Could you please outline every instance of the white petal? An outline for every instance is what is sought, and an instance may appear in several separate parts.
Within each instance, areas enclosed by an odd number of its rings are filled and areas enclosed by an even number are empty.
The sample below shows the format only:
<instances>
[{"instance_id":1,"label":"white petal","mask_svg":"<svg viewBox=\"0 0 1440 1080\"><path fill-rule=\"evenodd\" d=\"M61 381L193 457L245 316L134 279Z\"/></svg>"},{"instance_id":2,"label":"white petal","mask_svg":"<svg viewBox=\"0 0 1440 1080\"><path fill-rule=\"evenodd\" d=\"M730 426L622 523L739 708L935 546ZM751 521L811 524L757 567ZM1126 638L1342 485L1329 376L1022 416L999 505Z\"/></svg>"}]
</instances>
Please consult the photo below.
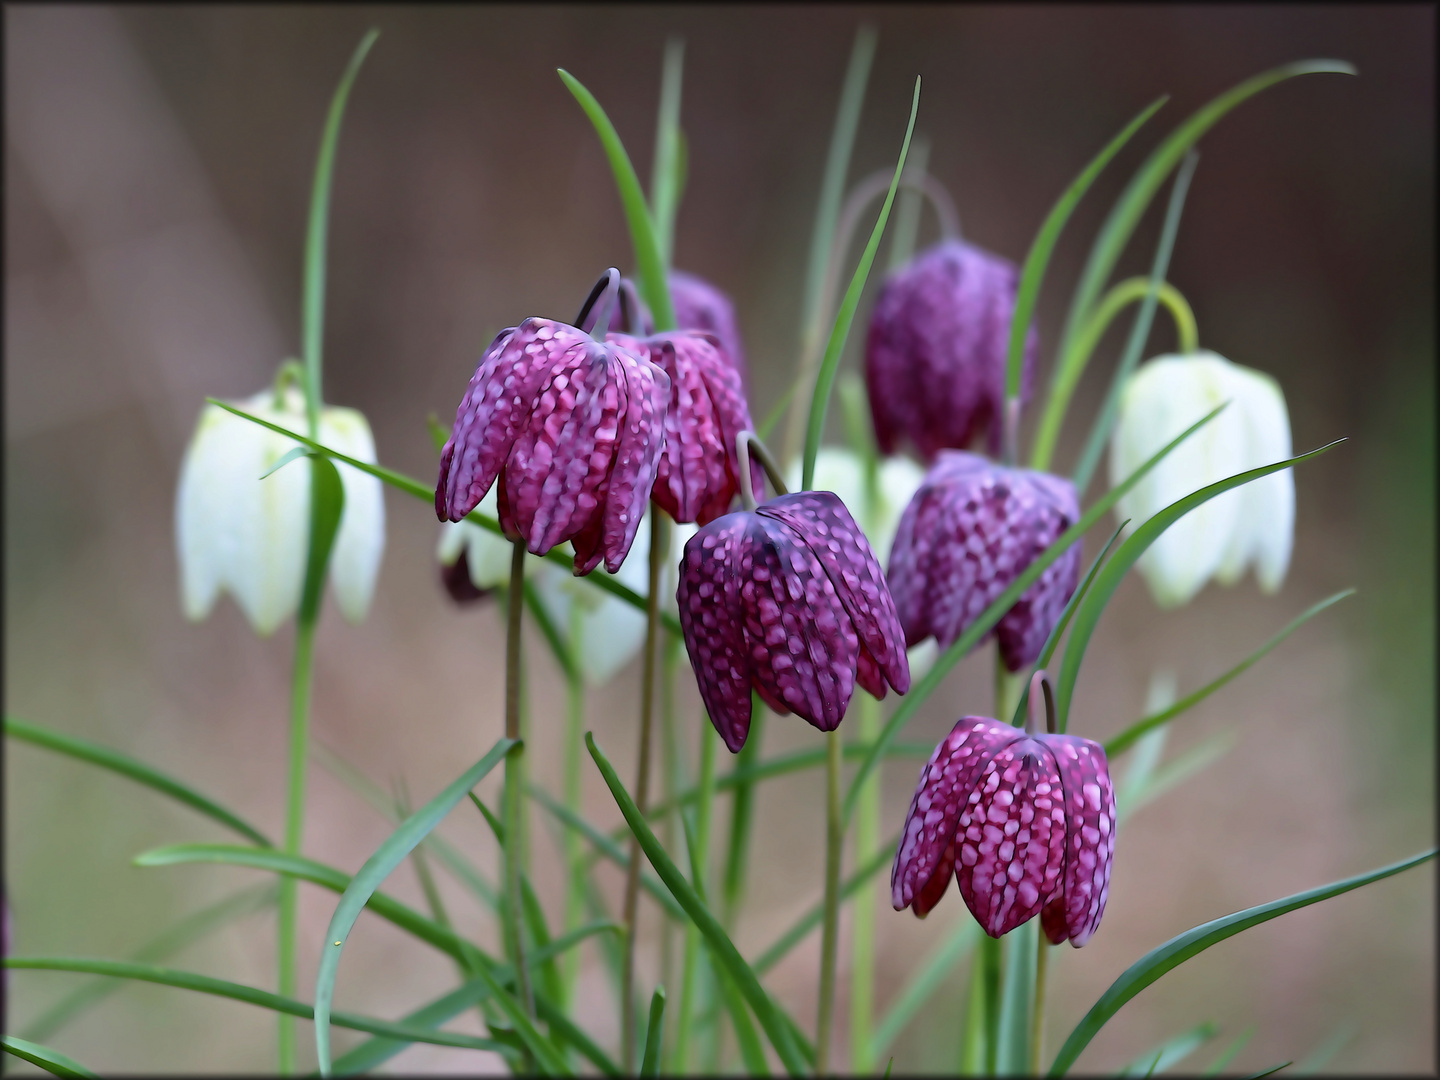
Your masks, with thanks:
<instances>
[{"instance_id":1,"label":"white petal","mask_svg":"<svg viewBox=\"0 0 1440 1080\"><path fill-rule=\"evenodd\" d=\"M330 562L330 580L340 612L351 622L358 622L364 617L372 598L385 543L385 521L382 483L379 479L340 462L335 462L345 493L345 503ZM366 418L358 410L326 406L320 416L319 435L322 443L359 460L372 464L377 462L373 437Z\"/></svg>"},{"instance_id":2,"label":"white petal","mask_svg":"<svg viewBox=\"0 0 1440 1080\"><path fill-rule=\"evenodd\" d=\"M929 672L938 658L940 650L936 641L933 637L929 637L907 650L907 656L912 682L912 686Z\"/></svg>"},{"instance_id":3,"label":"white petal","mask_svg":"<svg viewBox=\"0 0 1440 1080\"><path fill-rule=\"evenodd\" d=\"M1248 518L1251 530L1250 553L1262 591L1273 594L1284 581L1293 544L1295 500L1293 470L1287 469L1246 485ZM1247 468L1254 468L1290 458L1293 453L1289 421L1283 395L1277 382L1263 373L1233 364L1237 381L1247 385L1244 397L1247 432L1249 439Z\"/></svg>"},{"instance_id":4,"label":"white petal","mask_svg":"<svg viewBox=\"0 0 1440 1080\"><path fill-rule=\"evenodd\" d=\"M886 567L900 518L923 480L924 470L910 459L900 455L883 459L879 470L878 505L871 509L872 522L867 531L867 536L882 567Z\"/></svg>"},{"instance_id":5,"label":"white petal","mask_svg":"<svg viewBox=\"0 0 1440 1080\"><path fill-rule=\"evenodd\" d=\"M508 584L513 554L513 543L499 534L469 522L460 523L467 550L467 563L472 583L479 589L486 590ZM492 518L498 517L498 483L487 492L476 508ZM543 559L527 558L525 562L525 573L527 577L534 575L546 564ZM560 569L561 577L570 576Z\"/></svg>"},{"instance_id":6,"label":"white petal","mask_svg":"<svg viewBox=\"0 0 1440 1080\"><path fill-rule=\"evenodd\" d=\"M223 423L232 415L208 403L201 410L196 428L183 459L177 488L175 518L177 550L180 568L182 603L187 618L198 621L209 615L219 594L221 585L213 537L226 529L225 514L229 505L212 481L217 458L222 457Z\"/></svg>"},{"instance_id":7,"label":"white petal","mask_svg":"<svg viewBox=\"0 0 1440 1080\"><path fill-rule=\"evenodd\" d=\"M677 599L679 570L683 557L685 546L698 531L699 527L696 523L676 523L672 529L669 555L662 580L661 609L678 618L678 603Z\"/></svg>"}]
</instances>

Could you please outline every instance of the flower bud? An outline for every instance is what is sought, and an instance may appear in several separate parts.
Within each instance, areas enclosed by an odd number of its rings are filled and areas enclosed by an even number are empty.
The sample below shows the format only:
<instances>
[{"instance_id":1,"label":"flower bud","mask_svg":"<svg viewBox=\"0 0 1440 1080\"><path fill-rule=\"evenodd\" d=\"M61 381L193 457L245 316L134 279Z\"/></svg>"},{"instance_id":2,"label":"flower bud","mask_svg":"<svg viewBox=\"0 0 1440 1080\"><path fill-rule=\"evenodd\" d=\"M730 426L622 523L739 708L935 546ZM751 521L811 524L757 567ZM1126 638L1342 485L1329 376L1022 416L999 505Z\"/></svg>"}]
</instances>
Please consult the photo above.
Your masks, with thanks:
<instances>
[{"instance_id":1,"label":"flower bud","mask_svg":"<svg viewBox=\"0 0 1440 1080\"><path fill-rule=\"evenodd\" d=\"M677 270L670 270L667 279L677 326L682 329L692 329L710 332L718 338L723 354L745 380L747 371L745 355L733 304L723 292L698 276Z\"/></svg>"},{"instance_id":2,"label":"flower bud","mask_svg":"<svg viewBox=\"0 0 1440 1080\"><path fill-rule=\"evenodd\" d=\"M902 437L908 437L927 462L944 448L967 449L978 434L986 432L991 455L999 453L1004 420L1005 383L1010 330L1018 286L1018 270L1013 263L958 240L945 240L922 253L887 279L874 306L866 343L865 372L877 441L883 453L893 453ZM1022 372L1021 400L1028 398L1039 341L1032 326L1027 335Z\"/></svg>"},{"instance_id":3,"label":"flower bud","mask_svg":"<svg viewBox=\"0 0 1440 1080\"><path fill-rule=\"evenodd\" d=\"M299 608L308 551L311 471L306 462L291 463L261 480L280 458L295 448L297 442L211 404L204 407L183 460L176 501L176 528L184 611L192 621L206 618L222 590L230 592L257 633L266 637ZM345 494L343 513L330 558L330 579L338 606L349 621L358 622L369 608L385 540L383 493L379 479L335 461ZM318 440L326 446L368 463L377 461L367 419L357 410L326 406L320 412ZM291 430L303 430L306 420L304 395L292 385L278 395L269 390L236 404L244 411Z\"/></svg>"},{"instance_id":4,"label":"flower bud","mask_svg":"<svg viewBox=\"0 0 1440 1080\"><path fill-rule=\"evenodd\" d=\"M1112 486L1122 481L1162 447L1217 406L1229 403L1217 416L1175 448L1115 504L1117 519L1130 519L1133 530L1168 505L1201 488L1235 474L1285 459L1293 455L1285 397L1273 378L1204 350L1190 354L1160 356L1140 366L1124 386L1110 448L1109 467ZM1253 564L1262 591L1273 594L1283 582L1293 545L1294 487L1292 471L1286 468L1211 499L1173 523L1142 555L1137 565L1157 605L1167 609L1188 603L1212 576L1225 585L1235 584Z\"/></svg>"}]
</instances>

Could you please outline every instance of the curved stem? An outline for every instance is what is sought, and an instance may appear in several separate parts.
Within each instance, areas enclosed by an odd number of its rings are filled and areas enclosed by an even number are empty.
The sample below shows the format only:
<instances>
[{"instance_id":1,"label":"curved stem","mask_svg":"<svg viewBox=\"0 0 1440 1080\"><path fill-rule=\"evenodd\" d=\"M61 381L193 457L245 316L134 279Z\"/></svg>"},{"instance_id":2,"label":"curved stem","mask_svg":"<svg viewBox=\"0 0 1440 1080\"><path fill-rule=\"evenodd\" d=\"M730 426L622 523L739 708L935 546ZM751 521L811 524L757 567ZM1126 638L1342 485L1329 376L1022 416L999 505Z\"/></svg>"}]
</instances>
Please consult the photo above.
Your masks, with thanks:
<instances>
[{"instance_id":1,"label":"curved stem","mask_svg":"<svg viewBox=\"0 0 1440 1080\"><path fill-rule=\"evenodd\" d=\"M600 341L608 330L610 318L619 297L621 286L621 276L616 268L610 267L600 276L577 315L573 325Z\"/></svg>"},{"instance_id":2,"label":"curved stem","mask_svg":"<svg viewBox=\"0 0 1440 1080\"><path fill-rule=\"evenodd\" d=\"M750 455L752 451L764 470L778 498L789 493L781 473L773 457L758 436L753 432L746 430L737 434L736 445L740 480L742 503L746 511L753 511L758 503L753 490L750 463Z\"/></svg>"},{"instance_id":3,"label":"curved stem","mask_svg":"<svg viewBox=\"0 0 1440 1080\"><path fill-rule=\"evenodd\" d=\"M522 928L522 875L523 871L521 815L524 797L524 769L520 719L521 699L521 623L523 603L525 543L513 541L507 608L505 711L505 735L518 743L506 756L504 806L504 905L507 951L516 975L517 991L529 1017L535 1017L535 1007L525 960Z\"/></svg>"},{"instance_id":4,"label":"curved stem","mask_svg":"<svg viewBox=\"0 0 1440 1080\"><path fill-rule=\"evenodd\" d=\"M659 608L660 585L669 542L669 516L657 506L652 505L647 612L647 628L643 657L640 725L637 770L634 799L641 814L645 813L648 797L651 734L653 723L656 656L660 633ZM623 920L625 939L625 950L622 974L622 1068L629 1073L634 1070L636 1047L634 984L634 972L641 858L639 839L632 834L625 890Z\"/></svg>"},{"instance_id":5,"label":"curved stem","mask_svg":"<svg viewBox=\"0 0 1440 1080\"><path fill-rule=\"evenodd\" d=\"M1143 277L1133 277L1115 285L1095 308L1075 338L1072 346L1058 364L1035 439L1031 468L1044 471L1049 465L1070 400L1091 355L1111 323L1127 305L1144 300L1150 288L1150 279ZM1170 313L1175 324L1178 352L1189 353L1198 349L1198 330L1192 309L1182 294L1168 282L1161 282L1155 297Z\"/></svg>"},{"instance_id":6,"label":"curved stem","mask_svg":"<svg viewBox=\"0 0 1440 1080\"><path fill-rule=\"evenodd\" d=\"M827 788L825 890L816 1044L816 1076L827 1075L834 1008L840 890L840 869L843 839L840 796L840 774L842 750L838 729L827 732Z\"/></svg>"}]
</instances>

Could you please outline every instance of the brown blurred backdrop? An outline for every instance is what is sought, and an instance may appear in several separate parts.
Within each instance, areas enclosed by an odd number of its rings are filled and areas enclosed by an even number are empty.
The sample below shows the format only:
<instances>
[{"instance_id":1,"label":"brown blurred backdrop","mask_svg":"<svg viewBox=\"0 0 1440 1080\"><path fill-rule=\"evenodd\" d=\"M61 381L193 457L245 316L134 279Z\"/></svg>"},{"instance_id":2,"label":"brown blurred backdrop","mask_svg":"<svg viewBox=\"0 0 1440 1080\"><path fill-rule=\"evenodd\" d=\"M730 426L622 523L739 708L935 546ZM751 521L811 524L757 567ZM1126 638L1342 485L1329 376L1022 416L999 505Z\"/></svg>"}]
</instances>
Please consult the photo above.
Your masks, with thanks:
<instances>
[{"instance_id":1,"label":"brown blurred backdrop","mask_svg":"<svg viewBox=\"0 0 1440 1080\"><path fill-rule=\"evenodd\" d=\"M383 462L428 480L436 466L424 416L449 418L485 341L527 314L569 317L601 268L632 261L614 186L592 130L553 72L563 65L599 96L646 178L664 39L684 35L689 182L677 225L676 261L734 294L750 354L754 414L765 414L791 376L805 252L839 85L857 24L875 24L880 40L850 176L894 162L916 73L924 77L919 127L932 141L931 169L955 194L967 238L1018 261L1054 197L1106 139L1159 92L1173 100L1081 204L1060 246L1039 305L1042 341L1053 342L1087 244L1126 177L1163 132L1241 78L1291 59L1335 56L1355 63L1360 77L1306 76L1262 93L1207 134L1169 276L1194 304L1203 344L1281 380L1299 451L1344 435L1348 444L1298 472L1295 562L1278 598L1211 585L1188 609L1161 616L1138 581L1127 581L1102 623L1076 695L1075 731L1101 738L1138 716L1152 671L1173 670L1183 694L1221 673L1316 599L1353 584L1361 590L1175 725L1167 757L1230 728L1237 742L1218 763L1137 814L1121 835L1106 924L1092 945L1056 962L1048 1034L1052 1051L1096 996L1140 953L1199 921L1403 857L1434 842L1434 10L1433 6L1021 7L9 7L5 8L5 661L7 713L119 747L190 780L277 834L281 824L290 629L259 642L228 600L200 626L181 617L171 519L179 460L204 395L253 395L298 346L300 254L316 139L336 78L367 26L384 32L355 86L337 161L326 329L326 397L369 415ZM1267 924L1171 973L1122 1011L1080 1060L1085 1070L1109 1070L1202 1019L1255 1036L1231 1068L1246 1072L1310 1054L1337 1031L1351 1031L1328 1068L1354 1072L1435 1070L1434 871L1427 868ZM418 802L452 779L500 733L501 632L493 608L456 611L437 587L431 510L388 491L389 544L372 613L356 628L328 608L320 635L314 734L385 785L402 775ZM227 839L215 826L128 784L24 745L5 745L5 876L19 953L124 956L177 917L258 877L218 867L137 870L129 859L164 842ZM266 1011L135 984L53 1039L97 1071L268 1070L275 1022ZM760 949L821 893L821 776L764 789L741 949ZM367 916L346 952L337 1007L395 1017L454 984L444 959ZM318 767L312 771L308 852L353 871L389 828ZM881 906L879 992L882 1008L964 909L954 891L924 924ZM176 965L272 988L273 921L257 916L172 960ZM895 1069L954 1071L964 992L955 976L895 1046ZM960 666L906 734L934 741L960 713L990 711L989 647ZM591 698L596 737L630 775L638 664ZM542 782L557 785L562 693L535 638L534 759ZM816 934L767 980L809 1026L819 947ZM1073 408L1058 462L1072 461L1124 331L1109 335ZM14 974L13 1030L77 984L71 975ZM421 1047L391 1061L393 1071L494 1069L487 1055ZM596 959L587 951L583 1019L609 1041L615 1030ZM333 895L304 892L304 996ZM900 825L917 764L886 768L887 835ZM489 836L462 807L442 831L491 867ZM769 724L767 749L819 746L814 731L790 718ZM1158 225L1153 207L1119 270L1147 267ZM585 795L596 820L619 818L593 769ZM548 834L537 819L537 879L557 888ZM490 936L464 893L445 893L461 926ZM386 886L416 905L421 893L408 865ZM1159 318L1150 352L1173 343ZM687 725L699 703L683 677Z\"/></svg>"}]
</instances>

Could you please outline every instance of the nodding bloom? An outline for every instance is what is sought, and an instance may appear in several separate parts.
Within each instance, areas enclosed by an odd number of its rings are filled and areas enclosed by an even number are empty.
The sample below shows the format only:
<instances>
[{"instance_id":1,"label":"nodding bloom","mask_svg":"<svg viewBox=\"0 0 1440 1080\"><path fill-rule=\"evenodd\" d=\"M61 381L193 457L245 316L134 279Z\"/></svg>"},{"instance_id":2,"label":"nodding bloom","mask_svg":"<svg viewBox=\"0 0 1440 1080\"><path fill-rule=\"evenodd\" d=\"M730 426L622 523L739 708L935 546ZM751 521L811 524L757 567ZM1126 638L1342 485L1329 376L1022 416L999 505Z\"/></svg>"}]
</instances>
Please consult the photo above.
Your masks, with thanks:
<instances>
[{"instance_id":1,"label":"nodding bloom","mask_svg":"<svg viewBox=\"0 0 1440 1080\"><path fill-rule=\"evenodd\" d=\"M1210 351L1157 357L1139 367L1123 387L1109 457L1111 484L1118 484L1159 449L1215 407L1228 401L1226 409L1169 453L1116 504L1115 513L1137 528L1158 511L1200 488L1238 473L1291 457L1291 433L1283 394L1274 379L1260 372L1237 365ZM1277 592L1288 568L1294 533L1294 481L1288 468L1261 478L1207 501L1171 525L1142 555L1137 565L1157 605L1167 609L1188 603L1212 577L1227 585L1235 584L1252 564L1263 593Z\"/></svg>"},{"instance_id":2,"label":"nodding bloom","mask_svg":"<svg viewBox=\"0 0 1440 1080\"><path fill-rule=\"evenodd\" d=\"M501 536L468 520L441 523L436 555L440 566L441 582L447 593L459 604L466 604L489 596L495 588L508 583L513 552L512 543ZM493 485L478 505L478 509L493 518L498 514L498 489ZM527 561L526 568L527 576L540 566Z\"/></svg>"},{"instance_id":3,"label":"nodding bloom","mask_svg":"<svg viewBox=\"0 0 1440 1080\"><path fill-rule=\"evenodd\" d=\"M843 447L821 446L816 455L813 489L833 492L840 498L865 533L882 567L887 565L901 513L922 482L924 470L908 458L900 456L886 457L879 461L873 488L867 480L865 461L854 451ZM795 459L785 479L796 487L800 484L802 462Z\"/></svg>"},{"instance_id":4,"label":"nodding bloom","mask_svg":"<svg viewBox=\"0 0 1440 1080\"><path fill-rule=\"evenodd\" d=\"M568 539L575 546L575 574L586 574L602 561L613 574L629 550L649 498L664 441L664 418L670 391L669 378L661 368L588 331L607 318L618 293L619 274L612 269L596 288L577 322L598 311L585 328L535 317L502 332L486 350L458 408L452 433L442 452L436 495L436 514L442 521L463 519L499 477L498 517L505 536L524 542L531 553L541 555Z\"/></svg>"},{"instance_id":5,"label":"nodding bloom","mask_svg":"<svg viewBox=\"0 0 1440 1080\"><path fill-rule=\"evenodd\" d=\"M1031 732L992 719L972 716L961 718L924 767L908 812L892 872L892 904L897 911L909 907L922 919L944 895L952 870L964 902L986 933L997 938L1039 914L1045 935L1053 945L1067 940L1077 949L1090 941L1104 914L1113 857L1116 811L1105 752L1098 743L1074 736L1038 733L1035 719L1041 672L1031 681Z\"/></svg>"},{"instance_id":6,"label":"nodding bloom","mask_svg":"<svg viewBox=\"0 0 1440 1080\"><path fill-rule=\"evenodd\" d=\"M712 333L696 330L677 330L636 337L625 334L610 334L607 340L664 370L669 379L669 401L664 416L664 446L650 497L677 522L707 523L727 511L740 489L736 437L753 426L739 374L724 353L720 339ZM753 483L758 486L763 478L757 461L751 463Z\"/></svg>"},{"instance_id":7,"label":"nodding bloom","mask_svg":"<svg viewBox=\"0 0 1440 1080\"><path fill-rule=\"evenodd\" d=\"M856 683L877 697L884 697L887 681L899 694L908 691L910 678L902 634L884 576L867 540L838 497L829 492L807 491L778 497L755 508L723 516L700 528L685 546L677 591L680 622L700 692L713 724L733 753L744 745L750 724L752 687L778 713L794 712L824 732L836 729L845 713Z\"/></svg>"},{"instance_id":8,"label":"nodding bloom","mask_svg":"<svg viewBox=\"0 0 1440 1080\"><path fill-rule=\"evenodd\" d=\"M222 591L230 592L257 634L267 637L298 609L304 582L309 538L311 468L308 462L293 462L266 476L278 461L297 446L295 441L209 403L202 410L182 463L175 514L183 606L187 617L197 621L209 615ZM344 507L330 558L329 579L342 614L353 623L362 620L370 604L385 542L383 494L379 480L337 460L335 464L344 489ZM325 406L320 409L318 439L322 444L365 462L377 461L372 434L364 415L353 409ZM235 403L244 411L290 430L304 431L307 420L304 395L294 384Z\"/></svg>"},{"instance_id":9,"label":"nodding bloom","mask_svg":"<svg viewBox=\"0 0 1440 1080\"><path fill-rule=\"evenodd\" d=\"M886 280L874 306L866 343L865 374L877 441L883 453L893 453L901 437L908 436L926 462L945 448L966 449L977 435L986 431L991 454L999 452L1004 416L1006 360L1019 276L1014 263L957 240L945 240L920 254ZM1028 398L1039 342L1032 326L1025 345L1021 400Z\"/></svg>"},{"instance_id":10,"label":"nodding bloom","mask_svg":"<svg viewBox=\"0 0 1440 1080\"><path fill-rule=\"evenodd\" d=\"M723 292L702 278L682 271L670 270L667 280L677 325L681 328L707 331L714 334L719 340L722 352L744 379L747 371L745 355L733 304Z\"/></svg>"},{"instance_id":11,"label":"nodding bloom","mask_svg":"<svg viewBox=\"0 0 1440 1080\"><path fill-rule=\"evenodd\" d=\"M901 517L889 561L889 582L908 646L933 635L941 649L952 644L1046 547L1079 519L1077 495L1071 482L1047 473L999 466L980 456L960 451L942 452ZM1019 598L995 627L1001 658L1012 673L1035 661L1078 583L1081 549L1077 542L1060 555Z\"/></svg>"}]
</instances>

